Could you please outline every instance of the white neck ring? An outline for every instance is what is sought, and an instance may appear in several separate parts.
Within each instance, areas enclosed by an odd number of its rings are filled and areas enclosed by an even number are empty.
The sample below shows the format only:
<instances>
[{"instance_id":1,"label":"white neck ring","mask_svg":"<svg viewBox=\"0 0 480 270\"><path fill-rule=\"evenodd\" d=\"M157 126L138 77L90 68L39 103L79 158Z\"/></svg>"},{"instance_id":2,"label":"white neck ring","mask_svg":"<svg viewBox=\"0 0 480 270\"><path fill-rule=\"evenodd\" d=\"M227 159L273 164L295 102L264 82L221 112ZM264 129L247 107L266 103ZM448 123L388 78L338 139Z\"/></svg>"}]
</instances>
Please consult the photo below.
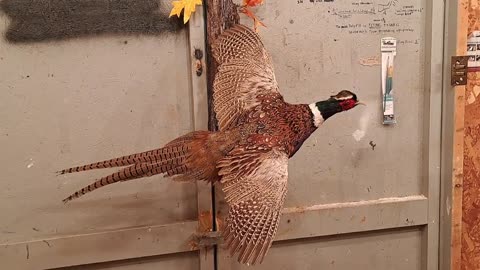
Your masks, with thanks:
<instances>
[{"instance_id":1,"label":"white neck ring","mask_svg":"<svg viewBox=\"0 0 480 270\"><path fill-rule=\"evenodd\" d=\"M309 107L313 115L313 120L315 127L319 127L324 121L324 119L321 113L315 103L313 103L309 105Z\"/></svg>"}]
</instances>

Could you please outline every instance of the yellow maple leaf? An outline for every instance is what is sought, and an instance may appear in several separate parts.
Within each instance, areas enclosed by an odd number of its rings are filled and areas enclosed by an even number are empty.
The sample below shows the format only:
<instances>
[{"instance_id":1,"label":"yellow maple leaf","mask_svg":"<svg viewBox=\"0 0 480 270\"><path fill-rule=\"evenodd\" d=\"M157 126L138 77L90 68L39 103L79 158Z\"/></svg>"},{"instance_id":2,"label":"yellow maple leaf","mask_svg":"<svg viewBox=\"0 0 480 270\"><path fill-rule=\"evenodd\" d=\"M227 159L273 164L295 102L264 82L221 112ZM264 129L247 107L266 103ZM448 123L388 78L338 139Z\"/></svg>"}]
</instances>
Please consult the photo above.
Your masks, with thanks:
<instances>
[{"instance_id":1,"label":"yellow maple leaf","mask_svg":"<svg viewBox=\"0 0 480 270\"><path fill-rule=\"evenodd\" d=\"M173 1L172 3L173 7L169 16L170 17L174 15L177 15L177 17L180 17L181 12L184 7L183 1Z\"/></svg>"},{"instance_id":2,"label":"yellow maple leaf","mask_svg":"<svg viewBox=\"0 0 480 270\"><path fill-rule=\"evenodd\" d=\"M180 0L178 1L172 1L172 3L173 7L169 16L170 17L174 15L177 15L177 17L180 17L181 11L184 10L184 13L183 18L184 24L186 24L190 18L192 13L196 11L195 10L196 5L202 5L202 0Z\"/></svg>"}]
</instances>

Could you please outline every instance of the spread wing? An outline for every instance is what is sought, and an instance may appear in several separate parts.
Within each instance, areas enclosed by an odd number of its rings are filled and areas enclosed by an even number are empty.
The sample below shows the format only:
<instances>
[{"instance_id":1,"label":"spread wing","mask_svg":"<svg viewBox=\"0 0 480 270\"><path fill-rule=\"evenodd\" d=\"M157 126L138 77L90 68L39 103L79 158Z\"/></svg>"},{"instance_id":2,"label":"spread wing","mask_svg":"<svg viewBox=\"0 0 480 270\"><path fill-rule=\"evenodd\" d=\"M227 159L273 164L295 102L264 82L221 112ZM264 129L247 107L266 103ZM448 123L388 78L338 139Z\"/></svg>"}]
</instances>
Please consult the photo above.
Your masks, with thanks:
<instances>
[{"instance_id":1,"label":"spread wing","mask_svg":"<svg viewBox=\"0 0 480 270\"><path fill-rule=\"evenodd\" d=\"M225 31L215 42L212 47L213 55L219 64L219 68L214 81L213 91L213 105L219 124L220 130L225 130L235 125L238 118L242 114L260 103L259 98L279 98L283 99L279 92L271 59L258 35L248 27L238 24Z\"/></svg>"},{"instance_id":2,"label":"spread wing","mask_svg":"<svg viewBox=\"0 0 480 270\"><path fill-rule=\"evenodd\" d=\"M238 252L238 262L254 265L258 260L260 264L270 248L277 230L284 200L287 192L288 164L288 156L282 151L275 148L268 151L248 150L241 148L235 148L229 155L218 163L219 173L222 177L221 181L226 200L230 208L223 233L227 249L229 249L231 256Z\"/></svg>"}]
</instances>

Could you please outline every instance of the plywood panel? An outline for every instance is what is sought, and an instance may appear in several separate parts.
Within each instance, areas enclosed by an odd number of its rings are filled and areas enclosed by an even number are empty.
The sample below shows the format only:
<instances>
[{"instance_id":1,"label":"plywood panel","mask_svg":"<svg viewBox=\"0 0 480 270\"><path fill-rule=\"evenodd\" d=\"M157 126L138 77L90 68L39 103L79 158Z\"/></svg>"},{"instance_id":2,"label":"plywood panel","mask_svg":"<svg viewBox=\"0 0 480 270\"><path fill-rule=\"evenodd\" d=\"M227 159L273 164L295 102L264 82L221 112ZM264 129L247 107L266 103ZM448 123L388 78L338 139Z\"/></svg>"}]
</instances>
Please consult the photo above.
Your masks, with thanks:
<instances>
[{"instance_id":1,"label":"plywood panel","mask_svg":"<svg viewBox=\"0 0 480 270\"><path fill-rule=\"evenodd\" d=\"M475 270L480 268L480 200L480 97L474 102L465 106L465 130L464 153L464 168L463 191L462 240L462 269L467 270ZM480 86L480 82L473 73L469 78L471 80L467 89L471 91Z\"/></svg>"},{"instance_id":2,"label":"plywood panel","mask_svg":"<svg viewBox=\"0 0 480 270\"><path fill-rule=\"evenodd\" d=\"M465 120L464 151L463 155L464 161L463 168L464 176L463 180L462 223L461 270L475 270L480 268L480 227L477 225L480 224L480 181L480 82L480 72L473 72L468 74L468 85L466 89ZM470 1L468 13L469 22L468 29L469 33L480 30L479 17L480 19L480 7L478 1Z\"/></svg>"}]
</instances>

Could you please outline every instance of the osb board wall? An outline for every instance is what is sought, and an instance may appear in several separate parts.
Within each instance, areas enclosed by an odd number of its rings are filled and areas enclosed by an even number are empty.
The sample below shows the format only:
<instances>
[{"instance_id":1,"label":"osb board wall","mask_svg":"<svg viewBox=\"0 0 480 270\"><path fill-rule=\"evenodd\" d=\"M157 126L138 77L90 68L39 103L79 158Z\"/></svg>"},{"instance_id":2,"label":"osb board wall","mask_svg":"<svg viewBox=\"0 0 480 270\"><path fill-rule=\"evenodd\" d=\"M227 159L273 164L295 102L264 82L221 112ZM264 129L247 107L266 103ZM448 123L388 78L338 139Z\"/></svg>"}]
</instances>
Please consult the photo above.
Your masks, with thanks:
<instances>
[{"instance_id":1,"label":"osb board wall","mask_svg":"<svg viewBox=\"0 0 480 270\"><path fill-rule=\"evenodd\" d=\"M468 84L466 92L464 150L463 211L462 242L462 270L476 270L480 269L480 72L470 72L468 78ZM469 33L476 30L480 30L480 0L470 0L469 17Z\"/></svg>"}]
</instances>

